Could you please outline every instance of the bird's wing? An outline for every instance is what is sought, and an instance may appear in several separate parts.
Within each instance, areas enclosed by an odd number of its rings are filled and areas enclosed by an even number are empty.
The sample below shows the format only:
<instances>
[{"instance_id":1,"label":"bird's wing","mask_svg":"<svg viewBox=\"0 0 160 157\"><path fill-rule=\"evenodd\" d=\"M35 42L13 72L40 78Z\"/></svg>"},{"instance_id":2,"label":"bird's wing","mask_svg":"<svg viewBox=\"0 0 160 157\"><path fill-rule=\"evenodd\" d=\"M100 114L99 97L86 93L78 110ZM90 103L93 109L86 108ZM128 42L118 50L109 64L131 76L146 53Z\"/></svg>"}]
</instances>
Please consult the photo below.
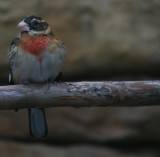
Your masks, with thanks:
<instances>
[{"instance_id":1,"label":"bird's wing","mask_svg":"<svg viewBox=\"0 0 160 157\"><path fill-rule=\"evenodd\" d=\"M59 57L58 56L59 60L60 64L61 62L61 66L59 66L59 72L58 72L56 77L54 81L59 82L61 80L62 74L62 70L63 62L66 56L66 48L63 42L64 41L59 40L53 35L52 34L47 37L49 37L51 42L50 42L51 44L49 50L51 53L56 53Z\"/></svg>"},{"instance_id":2,"label":"bird's wing","mask_svg":"<svg viewBox=\"0 0 160 157\"><path fill-rule=\"evenodd\" d=\"M14 65L14 61L16 58L16 53L18 53L17 49L20 41L20 37L19 39L18 37L14 39L10 45L9 51L8 52L9 66L9 84L13 84L12 71L12 66Z\"/></svg>"},{"instance_id":3,"label":"bird's wing","mask_svg":"<svg viewBox=\"0 0 160 157\"><path fill-rule=\"evenodd\" d=\"M66 48L63 41L60 40L59 42L59 46L58 46L61 54L63 57L62 56L63 60L64 60L66 56ZM55 80L56 82L60 82L62 78L62 68L61 66L60 71L56 77ZM62 66L63 66L63 65L62 64Z\"/></svg>"}]
</instances>

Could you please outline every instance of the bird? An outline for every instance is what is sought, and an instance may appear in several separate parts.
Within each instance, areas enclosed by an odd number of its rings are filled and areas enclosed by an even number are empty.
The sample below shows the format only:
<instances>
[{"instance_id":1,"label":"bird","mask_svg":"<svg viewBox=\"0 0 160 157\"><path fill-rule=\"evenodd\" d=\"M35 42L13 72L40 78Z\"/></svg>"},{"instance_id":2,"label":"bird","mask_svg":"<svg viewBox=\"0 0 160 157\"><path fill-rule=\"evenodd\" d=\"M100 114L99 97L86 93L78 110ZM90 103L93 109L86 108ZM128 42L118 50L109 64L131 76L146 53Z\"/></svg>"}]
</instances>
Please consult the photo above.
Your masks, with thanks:
<instances>
[{"instance_id":1,"label":"bird","mask_svg":"<svg viewBox=\"0 0 160 157\"><path fill-rule=\"evenodd\" d=\"M30 15L32 16L27 16L21 19L17 26L20 31L19 35L11 42L8 53L9 65L9 84L21 84L40 83L44 83L48 82L53 84L58 77L62 74L62 68L63 64L66 54L66 48L63 41L57 39L51 29L50 25L42 18L38 16ZM47 135L48 131L47 124L45 116L45 112L43 108L36 108L32 107L28 108L29 120L29 126L30 134L33 138L38 139L44 139Z\"/></svg>"}]
</instances>

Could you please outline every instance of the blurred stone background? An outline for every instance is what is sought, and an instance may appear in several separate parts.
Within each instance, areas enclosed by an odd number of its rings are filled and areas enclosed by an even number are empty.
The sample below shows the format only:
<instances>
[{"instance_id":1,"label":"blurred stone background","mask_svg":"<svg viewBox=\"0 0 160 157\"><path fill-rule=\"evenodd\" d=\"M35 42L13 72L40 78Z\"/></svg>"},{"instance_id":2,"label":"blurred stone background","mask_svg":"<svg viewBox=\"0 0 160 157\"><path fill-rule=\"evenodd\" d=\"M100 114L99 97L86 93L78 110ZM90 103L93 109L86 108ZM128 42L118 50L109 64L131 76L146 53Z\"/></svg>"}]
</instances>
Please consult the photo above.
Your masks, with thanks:
<instances>
[{"instance_id":1,"label":"blurred stone background","mask_svg":"<svg viewBox=\"0 0 160 157\"><path fill-rule=\"evenodd\" d=\"M12 40L17 36L18 32L16 28L17 24L22 17L30 15L35 15L42 16L51 26L58 39L63 40L67 48L68 52L64 66L63 81L70 81L95 80L139 80L160 79L159 69L160 65L160 0L101 0L83 0L79 1L69 0L29 0L25 1L17 0L0 0L0 85L8 85L8 65L7 54L8 48ZM12 155L19 156L41 156L70 157L80 157L84 156L91 157L160 157L159 147L160 141L160 107L142 107L140 108L83 108L79 109L69 108L49 108L46 112L48 122L49 132L48 138L44 141L34 141L29 137L28 122L28 114L26 110L21 110L17 112L11 111L0 111L0 156L7 157Z\"/></svg>"}]
</instances>

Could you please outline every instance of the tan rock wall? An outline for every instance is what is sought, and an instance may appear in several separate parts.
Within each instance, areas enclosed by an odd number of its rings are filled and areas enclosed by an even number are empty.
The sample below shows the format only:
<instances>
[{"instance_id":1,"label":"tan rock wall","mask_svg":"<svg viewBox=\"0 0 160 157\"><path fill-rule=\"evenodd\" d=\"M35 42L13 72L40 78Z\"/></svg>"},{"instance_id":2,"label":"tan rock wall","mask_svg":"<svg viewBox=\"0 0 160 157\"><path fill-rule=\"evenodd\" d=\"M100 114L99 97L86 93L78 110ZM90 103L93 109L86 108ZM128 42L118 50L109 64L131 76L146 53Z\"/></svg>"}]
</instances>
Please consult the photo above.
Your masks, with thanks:
<instances>
[{"instance_id":1,"label":"tan rock wall","mask_svg":"<svg viewBox=\"0 0 160 157\"><path fill-rule=\"evenodd\" d=\"M160 29L159 31L160 25L159 19L160 11L160 4L158 0L145 0L137 1L125 0L121 1L115 0L99 0L101 1L93 0L82 1L66 0L61 0L57 1L53 0L30 0L26 1L16 0L8 1L10 0L1 0L0 15L0 32L1 36L0 41L0 64L4 67L0 70L7 71L7 50L11 41L18 33L16 26L19 20L24 16L33 14L41 16L48 21L57 37L61 39L65 42L68 52L67 59L64 66L65 78L75 79L86 78L94 79L99 78L107 78L113 74L123 74L126 72L132 73L137 71L141 74L150 74L158 72L158 67L160 64ZM1 78L7 79L7 72Z\"/></svg>"}]
</instances>

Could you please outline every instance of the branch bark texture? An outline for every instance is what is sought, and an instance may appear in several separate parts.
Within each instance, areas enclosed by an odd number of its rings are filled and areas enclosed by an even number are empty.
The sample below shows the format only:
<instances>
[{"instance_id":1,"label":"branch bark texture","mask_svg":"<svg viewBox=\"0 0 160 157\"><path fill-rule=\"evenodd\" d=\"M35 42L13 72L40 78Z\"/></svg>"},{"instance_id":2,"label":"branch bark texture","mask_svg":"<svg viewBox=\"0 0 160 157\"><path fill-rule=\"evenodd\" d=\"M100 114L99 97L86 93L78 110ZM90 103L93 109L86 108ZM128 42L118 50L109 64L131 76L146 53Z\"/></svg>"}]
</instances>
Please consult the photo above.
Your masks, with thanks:
<instances>
[{"instance_id":1,"label":"branch bark texture","mask_svg":"<svg viewBox=\"0 0 160 157\"><path fill-rule=\"evenodd\" d=\"M58 83L50 85L46 84L38 84L22 85L0 86L0 110L15 109L34 107L44 108L49 107L126 107L149 106L153 106L160 105L160 81L133 81L111 82L102 82L74 82Z\"/></svg>"}]
</instances>

